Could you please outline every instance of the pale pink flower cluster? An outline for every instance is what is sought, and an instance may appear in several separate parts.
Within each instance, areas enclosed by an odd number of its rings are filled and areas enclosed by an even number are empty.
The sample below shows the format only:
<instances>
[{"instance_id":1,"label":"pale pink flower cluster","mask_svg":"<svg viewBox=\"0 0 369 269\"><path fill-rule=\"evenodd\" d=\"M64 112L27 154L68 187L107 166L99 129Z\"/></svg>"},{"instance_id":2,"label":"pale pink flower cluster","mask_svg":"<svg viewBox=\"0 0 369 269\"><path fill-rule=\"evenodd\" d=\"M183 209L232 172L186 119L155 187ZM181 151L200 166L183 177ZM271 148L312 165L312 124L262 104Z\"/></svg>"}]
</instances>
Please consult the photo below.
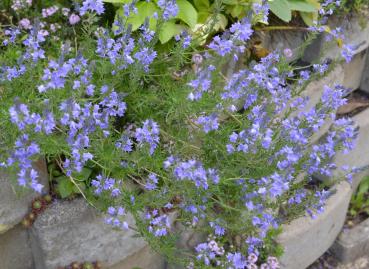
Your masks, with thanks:
<instances>
[{"instance_id":1,"label":"pale pink flower cluster","mask_svg":"<svg viewBox=\"0 0 369 269\"><path fill-rule=\"evenodd\" d=\"M52 6L44 9L42 9L42 17L45 18L49 17L56 13L59 9L60 8L56 6Z\"/></svg>"},{"instance_id":2,"label":"pale pink flower cluster","mask_svg":"<svg viewBox=\"0 0 369 269\"><path fill-rule=\"evenodd\" d=\"M11 6L12 9L16 11L19 10L30 7L32 4L32 0L13 0L13 2Z\"/></svg>"}]
</instances>

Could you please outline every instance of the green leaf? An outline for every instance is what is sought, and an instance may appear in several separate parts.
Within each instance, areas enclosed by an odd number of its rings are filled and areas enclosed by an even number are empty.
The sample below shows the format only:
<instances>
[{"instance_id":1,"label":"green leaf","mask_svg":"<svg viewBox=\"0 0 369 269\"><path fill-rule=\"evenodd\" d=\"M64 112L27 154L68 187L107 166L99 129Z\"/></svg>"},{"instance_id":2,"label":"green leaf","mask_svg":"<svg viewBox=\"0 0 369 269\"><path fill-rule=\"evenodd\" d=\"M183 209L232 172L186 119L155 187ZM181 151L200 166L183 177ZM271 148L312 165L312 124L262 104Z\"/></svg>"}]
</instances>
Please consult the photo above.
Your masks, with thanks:
<instances>
[{"instance_id":1,"label":"green leaf","mask_svg":"<svg viewBox=\"0 0 369 269\"><path fill-rule=\"evenodd\" d=\"M177 16L177 18L181 20L191 27L191 29L193 29L197 23L197 19L198 15L196 10L192 5L191 3L185 0L177 0L177 4L179 9Z\"/></svg>"},{"instance_id":2,"label":"green leaf","mask_svg":"<svg viewBox=\"0 0 369 269\"><path fill-rule=\"evenodd\" d=\"M318 17L318 12L301 12L299 13L304 22L307 26L312 26L314 23L314 21L317 21Z\"/></svg>"},{"instance_id":3,"label":"green leaf","mask_svg":"<svg viewBox=\"0 0 369 269\"><path fill-rule=\"evenodd\" d=\"M214 26L214 29L215 31L224 30L226 29L228 22L228 21L227 17L222 14L217 14L216 20L217 20Z\"/></svg>"},{"instance_id":4,"label":"green leaf","mask_svg":"<svg viewBox=\"0 0 369 269\"><path fill-rule=\"evenodd\" d=\"M132 31L136 30L144 23L146 18L148 17L152 17L153 14L158 11L157 7L154 3L150 2L138 2L136 6L137 8L137 13L131 13L126 22L132 25ZM120 17L124 18L124 12L123 8L119 8L116 13L116 19L117 19L119 15ZM152 26L156 20L151 18L150 21L150 26Z\"/></svg>"},{"instance_id":5,"label":"green leaf","mask_svg":"<svg viewBox=\"0 0 369 269\"><path fill-rule=\"evenodd\" d=\"M313 12L317 11L317 8L314 6L315 5L304 0L289 0L288 3L291 10L301 11L306 12Z\"/></svg>"},{"instance_id":6,"label":"green leaf","mask_svg":"<svg viewBox=\"0 0 369 269\"><path fill-rule=\"evenodd\" d=\"M199 11L198 16L198 24L204 24L208 19L211 15L212 14L207 11Z\"/></svg>"},{"instance_id":7,"label":"green leaf","mask_svg":"<svg viewBox=\"0 0 369 269\"><path fill-rule=\"evenodd\" d=\"M90 176L92 172L93 171L89 168L85 167L83 167L80 173L77 173L73 174L73 178L75 178L81 181L86 181Z\"/></svg>"},{"instance_id":8,"label":"green leaf","mask_svg":"<svg viewBox=\"0 0 369 269\"><path fill-rule=\"evenodd\" d=\"M244 9L242 5L234 5L230 10L230 15L231 13L232 17L236 18L240 18L244 13Z\"/></svg>"},{"instance_id":9,"label":"green leaf","mask_svg":"<svg viewBox=\"0 0 369 269\"><path fill-rule=\"evenodd\" d=\"M161 29L160 30L159 35L159 39L162 44L166 43L167 42L174 36L180 34L183 29L184 28L177 24L176 25L174 21L166 21L168 22L164 22Z\"/></svg>"},{"instance_id":10,"label":"green leaf","mask_svg":"<svg viewBox=\"0 0 369 269\"><path fill-rule=\"evenodd\" d=\"M202 11L207 12L208 14L210 5L209 0L195 0L193 1L195 6L199 12Z\"/></svg>"},{"instance_id":11,"label":"green leaf","mask_svg":"<svg viewBox=\"0 0 369 269\"><path fill-rule=\"evenodd\" d=\"M287 0L271 0L267 3L269 3L270 10L278 17L282 20L286 22L289 22L291 19L292 15L291 10L289 4Z\"/></svg>"},{"instance_id":12,"label":"green leaf","mask_svg":"<svg viewBox=\"0 0 369 269\"><path fill-rule=\"evenodd\" d=\"M130 3L133 1L131 0L103 0L103 2L110 3Z\"/></svg>"},{"instance_id":13,"label":"green leaf","mask_svg":"<svg viewBox=\"0 0 369 269\"><path fill-rule=\"evenodd\" d=\"M63 176L63 177L58 178L58 183L56 189L59 194L63 199L69 197L74 191L74 185L67 177Z\"/></svg>"},{"instance_id":14,"label":"green leaf","mask_svg":"<svg viewBox=\"0 0 369 269\"><path fill-rule=\"evenodd\" d=\"M238 5L239 1L237 0L223 0L223 3L227 5Z\"/></svg>"}]
</instances>

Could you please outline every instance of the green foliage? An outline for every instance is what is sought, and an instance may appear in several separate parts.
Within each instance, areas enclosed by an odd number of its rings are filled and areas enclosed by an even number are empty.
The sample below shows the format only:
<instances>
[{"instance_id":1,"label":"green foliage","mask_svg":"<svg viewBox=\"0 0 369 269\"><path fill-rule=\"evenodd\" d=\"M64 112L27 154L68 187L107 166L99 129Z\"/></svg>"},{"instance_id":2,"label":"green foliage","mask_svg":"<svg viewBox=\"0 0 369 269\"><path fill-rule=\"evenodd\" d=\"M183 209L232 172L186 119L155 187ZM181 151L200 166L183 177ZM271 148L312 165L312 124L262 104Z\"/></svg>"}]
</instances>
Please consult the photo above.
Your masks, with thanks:
<instances>
[{"instance_id":1,"label":"green foliage","mask_svg":"<svg viewBox=\"0 0 369 269\"><path fill-rule=\"evenodd\" d=\"M191 3L186 0L178 0L177 3L179 10L177 16L175 18L163 23L159 29L157 29L157 19L153 18L154 13L161 14L161 10L160 9L155 2L139 1L136 5L137 13L131 13L126 21L131 24L133 31L137 30L145 21L146 17L150 17L149 22L150 29L158 32L160 41L163 44L167 42L176 35L180 34L184 29L194 29L197 23L198 17L198 13ZM116 21L119 17L123 18L125 17L123 7L120 7L116 12ZM116 3L127 3L127 0L104 0L105 2Z\"/></svg>"},{"instance_id":2,"label":"green foliage","mask_svg":"<svg viewBox=\"0 0 369 269\"><path fill-rule=\"evenodd\" d=\"M269 0L270 10L278 17L282 20L286 22L290 22L292 18L292 11L299 11L302 18L307 25L312 25L313 19L317 18L320 5L317 0Z\"/></svg>"},{"instance_id":3,"label":"green foliage","mask_svg":"<svg viewBox=\"0 0 369 269\"><path fill-rule=\"evenodd\" d=\"M349 213L354 217L361 213L365 213L369 216L369 176L363 178L357 189L356 193L353 195L351 199Z\"/></svg>"}]
</instances>

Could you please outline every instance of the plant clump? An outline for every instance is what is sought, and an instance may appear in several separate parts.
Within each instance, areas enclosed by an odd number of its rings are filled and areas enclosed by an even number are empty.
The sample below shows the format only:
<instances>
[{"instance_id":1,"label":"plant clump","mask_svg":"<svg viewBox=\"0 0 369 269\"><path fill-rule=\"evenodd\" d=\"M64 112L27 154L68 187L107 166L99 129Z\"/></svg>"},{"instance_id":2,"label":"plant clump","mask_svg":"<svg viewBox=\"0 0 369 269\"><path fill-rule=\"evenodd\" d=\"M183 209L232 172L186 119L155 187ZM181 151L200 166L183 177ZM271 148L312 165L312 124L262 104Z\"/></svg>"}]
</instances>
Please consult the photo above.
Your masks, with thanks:
<instances>
[{"instance_id":1,"label":"plant clump","mask_svg":"<svg viewBox=\"0 0 369 269\"><path fill-rule=\"evenodd\" d=\"M14 171L19 185L42 193L43 187L38 180L38 172L32 165L33 160L46 155L57 171L53 174L59 195L65 198L78 193L106 215L105 222L117 229L133 229L171 262L194 268L279 268L277 257L283 252L275 241L282 224L306 213L313 217L322 212L331 191L320 184L313 185L313 175L320 174L330 177L334 168L342 172L339 181L352 176L352 168L335 166L332 159L338 151L349 152L354 146L356 130L350 118L336 118L335 111L345 103L348 90L339 85L325 85L320 102L314 103L302 94L307 84L328 74L336 63L326 61L303 67L292 66L287 60L291 52L269 52L255 61L244 59L256 25L268 17L268 2L259 3L242 19L234 22L228 29L209 39L206 44L190 32L181 32L165 46L159 43L160 26L177 14L178 3L174 0L158 1L158 11L147 17L137 31L133 31L128 15L136 13L138 1L123 5L125 16L117 16L111 25L104 18L107 6L100 0L86 0L68 9L48 7L34 20L7 27L1 36L0 81L2 106L0 112L3 131L1 135L0 166ZM326 1L320 5L322 17L305 30L311 34L326 32L340 47L343 39L340 29L328 30L324 23L339 2ZM191 231L200 237L208 238L189 249L177 247L183 231ZM52 32L48 22L57 12L61 12L65 22L59 31ZM332 121L332 128L317 142L313 144L313 136L321 130L326 121ZM342 47L342 56L348 62L353 55L353 48L345 43ZM32 214L37 215L43 208L43 200L34 200ZM34 218L29 216L24 222L28 227ZM156 22L155 31L149 26L154 18ZM243 67L235 69L236 64Z\"/></svg>"}]
</instances>

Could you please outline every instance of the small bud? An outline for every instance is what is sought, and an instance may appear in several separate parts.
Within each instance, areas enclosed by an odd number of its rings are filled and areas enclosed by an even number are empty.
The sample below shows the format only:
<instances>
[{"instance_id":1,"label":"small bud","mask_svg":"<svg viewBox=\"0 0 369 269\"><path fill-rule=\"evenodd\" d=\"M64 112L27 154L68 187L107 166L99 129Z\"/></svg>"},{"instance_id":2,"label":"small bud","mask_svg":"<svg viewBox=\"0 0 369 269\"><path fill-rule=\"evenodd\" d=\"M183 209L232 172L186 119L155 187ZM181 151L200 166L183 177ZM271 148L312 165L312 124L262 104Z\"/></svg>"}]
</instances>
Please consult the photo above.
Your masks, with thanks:
<instances>
[{"instance_id":1,"label":"small bud","mask_svg":"<svg viewBox=\"0 0 369 269\"><path fill-rule=\"evenodd\" d=\"M32 209L36 210L40 210L42 208L42 204L41 201L37 200L35 200L32 204Z\"/></svg>"},{"instance_id":2,"label":"small bud","mask_svg":"<svg viewBox=\"0 0 369 269\"><path fill-rule=\"evenodd\" d=\"M88 262L85 262L83 265L83 269L95 269L92 267L94 267L92 263Z\"/></svg>"},{"instance_id":3,"label":"small bud","mask_svg":"<svg viewBox=\"0 0 369 269\"><path fill-rule=\"evenodd\" d=\"M29 228L31 225L31 221L28 219L26 218L22 220L22 224L25 228Z\"/></svg>"},{"instance_id":4,"label":"small bud","mask_svg":"<svg viewBox=\"0 0 369 269\"><path fill-rule=\"evenodd\" d=\"M79 269L80 268L80 264L78 262L74 262L71 264L71 268L74 269Z\"/></svg>"},{"instance_id":5,"label":"small bud","mask_svg":"<svg viewBox=\"0 0 369 269\"><path fill-rule=\"evenodd\" d=\"M51 203L52 200L52 196L49 194L45 195L44 198L45 202L50 203Z\"/></svg>"},{"instance_id":6,"label":"small bud","mask_svg":"<svg viewBox=\"0 0 369 269\"><path fill-rule=\"evenodd\" d=\"M36 216L35 214L31 212L28 216L28 219L33 222L35 220Z\"/></svg>"}]
</instances>

